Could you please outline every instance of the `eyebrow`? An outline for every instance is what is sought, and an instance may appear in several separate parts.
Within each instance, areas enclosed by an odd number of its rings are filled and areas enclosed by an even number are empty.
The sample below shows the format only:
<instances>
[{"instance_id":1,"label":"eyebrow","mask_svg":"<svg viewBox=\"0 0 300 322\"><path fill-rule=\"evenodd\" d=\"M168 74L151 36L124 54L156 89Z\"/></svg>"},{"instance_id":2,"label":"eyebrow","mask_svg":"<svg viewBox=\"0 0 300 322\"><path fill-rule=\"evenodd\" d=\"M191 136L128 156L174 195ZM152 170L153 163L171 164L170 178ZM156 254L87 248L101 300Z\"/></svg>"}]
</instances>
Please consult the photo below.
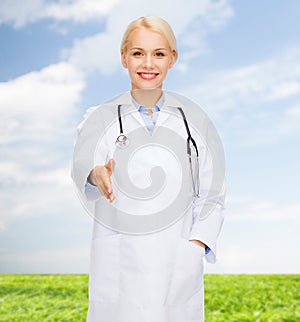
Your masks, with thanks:
<instances>
[{"instance_id":1,"label":"eyebrow","mask_svg":"<svg viewBox=\"0 0 300 322\"><path fill-rule=\"evenodd\" d=\"M145 50L143 48L135 47L131 48L129 49L131 50ZM153 51L166 50L167 52L167 49L165 48L156 48L158 49L154 49Z\"/></svg>"}]
</instances>

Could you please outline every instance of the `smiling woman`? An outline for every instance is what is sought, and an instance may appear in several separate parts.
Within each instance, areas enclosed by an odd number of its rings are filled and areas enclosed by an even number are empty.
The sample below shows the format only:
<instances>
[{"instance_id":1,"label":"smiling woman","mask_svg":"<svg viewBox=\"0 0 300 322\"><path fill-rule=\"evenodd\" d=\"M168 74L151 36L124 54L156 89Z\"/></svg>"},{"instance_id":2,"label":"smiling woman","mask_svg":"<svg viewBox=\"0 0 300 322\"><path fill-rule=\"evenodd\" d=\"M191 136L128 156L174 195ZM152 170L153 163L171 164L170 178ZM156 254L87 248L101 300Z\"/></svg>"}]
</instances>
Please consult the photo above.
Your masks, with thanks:
<instances>
[{"instance_id":1,"label":"smiling woman","mask_svg":"<svg viewBox=\"0 0 300 322\"><path fill-rule=\"evenodd\" d=\"M89 284L89 307L87 321L136 322L148 321L163 322L202 322L204 313L203 259L214 264L216 256L216 241L223 223L224 186L222 144L216 144L218 136L207 117L195 104L179 95L163 91L163 82L176 61L177 55L176 41L172 30L166 21L158 17L142 17L131 23L126 31L121 44L121 58L123 67L127 69L131 83L131 90L104 104L91 109L80 126L74 152L72 175L84 205L89 209L94 221Z\"/></svg>"}]
</instances>

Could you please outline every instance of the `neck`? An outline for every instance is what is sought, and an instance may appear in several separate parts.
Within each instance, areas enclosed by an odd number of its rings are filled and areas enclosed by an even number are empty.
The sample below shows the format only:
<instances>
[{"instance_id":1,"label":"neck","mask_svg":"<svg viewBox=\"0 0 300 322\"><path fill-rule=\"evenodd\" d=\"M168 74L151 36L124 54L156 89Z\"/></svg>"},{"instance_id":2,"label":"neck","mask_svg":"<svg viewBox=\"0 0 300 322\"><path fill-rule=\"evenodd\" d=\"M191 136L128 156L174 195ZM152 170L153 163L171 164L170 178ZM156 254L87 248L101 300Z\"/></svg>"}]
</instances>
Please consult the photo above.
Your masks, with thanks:
<instances>
[{"instance_id":1,"label":"neck","mask_svg":"<svg viewBox=\"0 0 300 322\"><path fill-rule=\"evenodd\" d=\"M139 89L137 90L132 90L131 93L133 97L140 105L144 106L149 109L156 105L162 94L162 90L160 89Z\"/></svg>"}]
</instances>

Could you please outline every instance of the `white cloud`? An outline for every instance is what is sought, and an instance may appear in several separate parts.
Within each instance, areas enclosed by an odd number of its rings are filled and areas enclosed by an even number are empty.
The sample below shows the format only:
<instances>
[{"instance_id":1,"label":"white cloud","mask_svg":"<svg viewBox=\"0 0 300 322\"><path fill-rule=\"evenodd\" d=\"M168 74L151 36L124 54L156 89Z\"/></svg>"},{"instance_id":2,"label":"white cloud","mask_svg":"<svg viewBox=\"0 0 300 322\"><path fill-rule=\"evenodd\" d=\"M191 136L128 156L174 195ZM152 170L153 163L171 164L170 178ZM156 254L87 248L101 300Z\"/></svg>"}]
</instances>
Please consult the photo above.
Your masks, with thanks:
<instances>
[{"instance_id":1,"label":"white cloud","mask_svg":"<svg viewBox=\"0 0 300 322\"><path fill-rule=\"evenodd\" d=\"M283 222L290 221L300 224L300 203L286 204L277 204L273 202L269 201L253 201L249 202L246 202L236 208L238 209L230 212L227 219L230 221L253 222L274 222L272 223L283 221Z\"/></svg>"},{"instance_id":2,"label":"white cloud","mask_svg":"<svg viewBox=\"0 0 300 322\"><path fill-rule=\"evenodd\" d=\"M0 270L0 273L23 273L39 274L72 273L88 273L88 267L90 250L88 245L85 247L67 248L55 249L44 249L41 251L27 251L22 253L14 252L9 252L2 251L1 253L0 260L3 264ZM56 264L59 263L59 266Z\"/></svg>"},{"instance_id":3,"label":"white cloud","mask_svg":"<svg viewBox=\"0 0 300 322\"><path fill-rule=\"evenodd\" d=\"M82 73L73 66L67 63L59 63L45 68L39 71L35 71L4 83L0 83L0 109L1 115L0 138L1 143L0 152L1 156L0 165L1 196L0 209L0 226L3 231L17 220L37 216L43 216L63 211L75 211L75 205L79 206L70 181L69 158L75 134L74 118L77 113L76 108L79 103L85 83ZM70 148L64 149L65 144Z\"/></svg>"},{"instance_id":4,"label":"white cloud","mask_svg":"<svg viewBox=\"0 0 300 322\"><path fill-rule=\"evenodd\" d=\"M186 62L202 52L204 40L209 31L216 30L225 24L233 14L229 1L223 0L217 2L209 0L203 1L193 1L188 6L185 1L179 1L175 2L170 0L165 1L163 7L160 0L148 0L141 2L134 0L129 0L118 4L108 14L106 18L106 29L101 33L82 39L76 41L73 48L64 51L63 55L68 61L84 70L98 70L105 74L114 72L120 65L120 61L119 48L122 35L129 22L141 16L148 15L158 15L167 20L173 28L178 39L187 42L186 53L183 53L181 64L178 69L183 70L187 69ZM178 12L182 13L178 20ZM193 55L187 54L192 52Z\"/></svg>"},{"instance_id":5,"label":"white cloud","mask_svg":"<svg viewBox=\"0 0 300 322\"><path fill-rule=\"evenodd\" d=\"M286 110L279 125L277 129L279 134L285 136L295 135L299 135L300 133L300 125L299 127L300 121L300 102L296 105Z\"/></svg>"},{"instance_id":6,"label":"white cloud","mask_svg":"<svg viewBox=\"0 0 300 322\"><path fill-rule=\"evenodd\" d=\"M11 24L15 27L21 27L28 23L32 22L37 20L37 12L43 8L45 1L41 0L17 1L19 0L2 0L0 3L0 24Z\"/></svg>"},{"instance_id":7,"label":"white cloud","mask_svg":"<svg viewBox=\"0 0 300 322\"><path fill-rule=\"evenodd\" d=\"M0 110L1 114L0 141L3 143L12 143L19 140L34 139L53 135L57 129L62 127L66 121L74 112L74 106L80 101L80 94L84 87L84 81L82 75L76 68L69 64L65 63L58 64L49 66L39 71L32 72L5 83L0 83Z\"/></svg>"},{"instance_id":8,"label":"white cloud","mask_svg":"<svg viewBox=\"0 0 300 322\"><path fill-rule=\"evenodd\" d=\"M28 0L24 1L14 0L2 0L0 3L0 24L12 24L16 29L24 26L27 24L36 22L40 20L50 18L57 21L66 21L66 20L78 22L86 22L90 20L96 20L105 16L115 5L122 0L75 0L77 1L62 0L54 2L43 0Z\"/></svg>"},{"instance_id":9,"label":"white cloud","mask_svg":"<svg viewBox=\"0 0 300 322\"><path fill-rule=\"evenodd\" d=\"M86 73L89 72L96 71L94 70L100 71L104 74L111 74L121 66L121 63L119 51L119 43L121 36L113 33L101 33L96 35L85 38L81 40L77 40L71 50L64 50L63 55L69 57L68 59L71 64L78 67Z\"/></svg>"},{"instance_id":10,"label":"white cloud","mask_svg":"<svg viewBox=\"0 0 300 322\"><path fill-rule=\"evenodd\" d=\"M109 13L112 8L122 0L79 0L71 2L64 0L60 0L59 2L47 5L46 10L46 16L51 17L57 20L73 20L76 22L85 22L91 19L95 19L100 18Z\"/></svg>"},{"instance_id":11,"label":"white cloud","mask_svg":"<svg viewBox=\"0 0 300 322\"><path fill-rule=\"evenodd\" d=\"M203 23L202 27L210 26L210 28L217 29L233 14L233 12L228 0L221 0L217 1L207 0L200 1L193 0L188 4L184 1L173 2L168 0L164 2L164 6L161 5L161 1L153 0L146 0L142 2L134 0L123 1L121 0L76 0L72 1L66 0L60 0L55 2L51 2L46 0L29 0L25 1L11 0L2 0L0 4L0 24L11 24L17 28L23 27L27 24L50 18L57 21L63 21L86 22L103 18L114 11L113 17L115 25L118 25L121 20L128 22L132 19L142 15L156 14L157 15L170 18L174 24L184 26L193 18L200 16ZM177 14L179 11L181 14L179 20ZM177 30L182 32L182 27Z\"/></svg>"},{"instance_id":12,"label":"white cloud","mask_svg":"<svg viewBox=\"0 0 300 322\"><path fill-rule=\"evenodd\" d=\"M3 169L10 171L5 176L5 172L0 174L1 181L6 187L6 189L1 188L0 205L0 226L3 230L20 219L23 220L27 218L46 216L63 212L74 213L80 208L80 203L76 195L75 190L70 178L70 171L69 167L58 167L37 169L31 168L30 161L25 161L23 165L20 161L20 164L9 164Z\"/></svg>"},{"instance_id":13,"label":"white cloud","mask_svg":"<svg viewBox=\"0 0 300 322\"><path fill-rule=\"evenodd\" d=\"M4 231L5 231L5 227L4 223L0 222L0 233Z\"/></svg>"},{"instance_id":14,"label":"white cloud","mask_svg":"<svg viewBox=\"0 0 300 322\"><path fill-rule=\"evenodd\" d=\"M286 49L284 53L264 61L252 65L231 69L222 70L209 75L201 75L198 83L189 86L182 90L184 94L197 102L207 110L212 118L219 123L225 133L224 138L230 142L234 141L239 145L252 147L272 145L299 134L300 70L300 47ZM226 135L234 135L234 137L226 138Z\"/></svg>"},{"instance_id":15,"label":"white cloud","mask_svg":"<svg viewBox=\"0 0 300 322\"><path fill-rule=\"evenodd\" d=\"M298 81L294 80L290 81L286 81L285 83L284 79L282 82L278 84L274 84L270 89L270 93L266 96L266 98L272 100L283 99L293 95L298 94L300 93L300 80Z\"/></svg>"},{"instance_id":16,"label":"white cloud","mask_svg":"<svg viewBox=\"0 0 300 322\"><path fill-rule=\"evenodd\" d=\"M288 247L288 244L283 241L289 238L288 234L281 235L281 239L273 239L266 242L260 239L256 236L246 236L251 239L248 242L251 246L247 245L247 241L243 239L241 234L237 236L235 244L223 244L219 250L219 256L216 265L205 265L205 273L230 274L299 274L300 270L300 265L299 256L296 256L297 252L296 246ZM226 243L226 239L223 240Z\"/></svg>"},{"instance_id":17,"label":"white cloud","mask_svg":"<svg viewBox=\"0 0 300 322\"><path fill-rule=\"evenodd\" d=\"M269 200L258 200L253 196L248 195L244 196L237 195L228 197L228 205L225 212L225 220L221 235L218 241L218 261L216 265L206 265L205 270L208 273L230 274L255 273L263 274L300 273L300 257L296 255L298 253L300 221L300 204L297 202L283 204Z\"/></svg>"},{"instance_id":18,"label":"white cloud","mask_svg":"<svg viewBox=\"0 0 300 322\"><path fill-rule=\"evenodd\" d=\"M285 99L300 94L300 48L295 48L282 55L263 62L248 66L241 67L234 69L229 69L217 72L211 75L201 82L184 90L187 95L195 99L201 97L202 102L211 109L219 111L236 109L240 110L244 110L249 108L256 109L262 104L266 104L270 102Z\"/></svg>"}]
</instances>

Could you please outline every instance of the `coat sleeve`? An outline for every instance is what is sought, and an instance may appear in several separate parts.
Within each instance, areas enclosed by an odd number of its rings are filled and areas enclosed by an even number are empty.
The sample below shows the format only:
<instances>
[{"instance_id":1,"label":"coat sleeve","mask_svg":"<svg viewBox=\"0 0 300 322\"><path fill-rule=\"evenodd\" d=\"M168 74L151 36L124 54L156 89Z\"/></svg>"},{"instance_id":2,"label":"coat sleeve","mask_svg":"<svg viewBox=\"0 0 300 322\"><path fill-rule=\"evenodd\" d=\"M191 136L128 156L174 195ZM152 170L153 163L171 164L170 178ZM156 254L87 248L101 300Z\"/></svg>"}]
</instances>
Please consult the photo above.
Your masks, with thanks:
<instances>
[{"instance_id":1,"label":"coat sleeve","mask_svg":"<svg viewBox=\"0 0 300 322\"><path fill-rule=\"evenodd\" d=\"M72 169L71 172L71 176L77 188L79 195L83 202L95 200L102 196L98 188L87 183L87 179L92 169L97 165L102 165L106 164L108 158L109 152L108 146L106 141L104 121L101 115L100 107L95 107L89 109L86 113L83 122L77 127L77 137L74 148Z\"/></svg>"},{"instance_id":2,"label":"coat sleeve","mask_svg":"<svg viewBox=\"0 0 300 322\"><path fill-rule=\"evenodd\" d=\"M225 195L225 188L224 183L225 171L224 167L225 163L222 144L216 130L208 120L203 125L204 129L201 129L202 136L197 137L197 141L199 152L199 170L200 192L200 198L193 197L193 224L189 239L194 239L199 240L208 246L209 250L206 254L206 260L211 263L216 263L216 249L217 239L220 233L224 219L223 214Z\"/></svg>"}]
</instances>

